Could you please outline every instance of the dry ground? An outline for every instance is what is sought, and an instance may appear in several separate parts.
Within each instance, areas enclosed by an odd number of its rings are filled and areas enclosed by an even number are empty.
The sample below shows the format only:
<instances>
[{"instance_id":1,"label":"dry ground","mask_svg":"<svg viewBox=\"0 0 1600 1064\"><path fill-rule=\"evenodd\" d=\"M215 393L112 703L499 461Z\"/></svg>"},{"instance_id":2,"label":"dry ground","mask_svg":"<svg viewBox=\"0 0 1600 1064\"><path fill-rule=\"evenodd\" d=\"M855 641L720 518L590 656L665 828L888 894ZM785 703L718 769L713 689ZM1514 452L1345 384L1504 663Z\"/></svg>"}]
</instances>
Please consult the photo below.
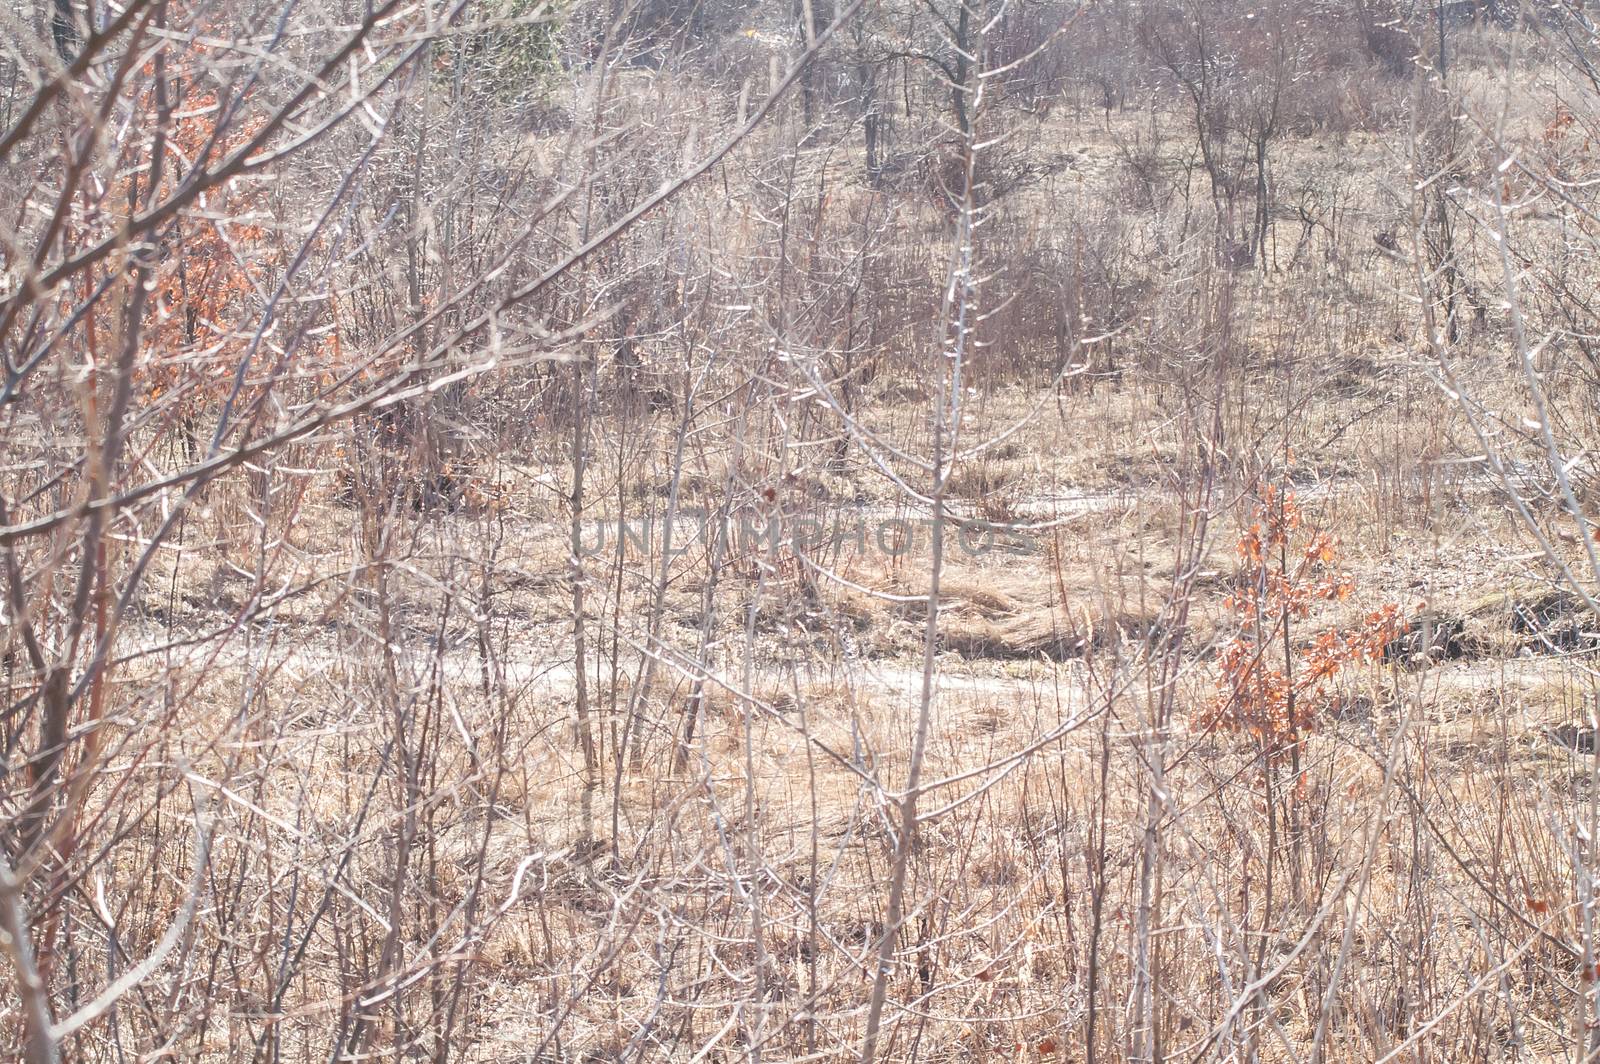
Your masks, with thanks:
<instances>
[{"instance_id":1,"label":"dry ground","mask_svg":"<svg viewBox=\"0 0 1600 1064\"><path fill-rule=\"evenodd\" d=\"M508 463L484 470L512 485L496 510L425 513L388 558L381 587L357 565L356 512L320 488L308 494L292 545L259 580L204 545L166 558L135 623L148 652L119 667L130 753L150 757L134 736L158 712L180 722L155 756L184 759L197 777L227 781L219 814L238 825L240 882L266 949L309 892L327 888L346 930L312 940L313 972L272 1005L239 999L193 1044L198 1054L232 1055L267 1013L286 1053L313 1052L340 1002L340 936L377 938L407 920L406 963L429 993L392 1024L425 1027L457 970L472 973L465 1011L482 1059L605 1059L644 1038L668 1057L741 1058L755 1036L773 1057L846 1056L857 1039L895 828L886 797L902 780L920 693L922 605L901 600L927 591L925 552L890 559L874 542L828 559L843 581L803 577L790 558L758 583L755 557L740 558L714 595L722 615L712 652L700 651L704 574L690 554L671 572L651 689L636 706L644 623L620 622L615 662L606 618L640 616L654 592L648 554L626 558L619 588L591 597L591 632L602 632L586 683L603 773L587 786L575 732L570 580L559 513L530 488L565 471ZM1346 926L1354 930L1331 1048L1337 1059L1378 1059L1425 1026L1445 1057L1484 1056L1488 1037L1520 1059L1555 1059L1581 1008L1580 920L1560 827L1595 794L1592 759L1549 743L1544 728L1586 718L1595 697L1593 662L1579 647L1540 647L1513 609L1549 599L1546 583L1488 484L1444 464L1393 471L1371 458L1407 407L1392 403L1311 456L1301 493L1314 523L1338 533L1358 595L1306 621L1305 638L1385 601L1459 628L1429 661L1395 659L1351 671L1271 798L1249 741L1195 724L1218 688L1212 657L1230 622L1221 601L1236 578L1237 480L1224 491L1177 681L1157 827L1162 864L1150 917L1169 1053L1188 1057L1217 1036L1278 1060L1310 1041L1319 999ZM924 808L932 810L911 865L914 903L891 984L894 1055L1078 1059L1088 1030L1092 966L1098 1040L1119 1029L1134 967L1155 681L1152 642L1172 581L1172 503L1159 484L1159 449L1132 440L1145 395L1101 389L1095 443L1079 446L1080 420L1051 412L953 492L974 518L1002 491L1009 519L1048 524L1026 546L955 556L942 580L941 644ZM420 817L428 906L410 913L385 908L398 838ZM416 799L392 778L397 743L416 742ZM848 512L897 513L858 471ZM1353 398L1315 408L1335 423L1386 382L1373 373ZM332 886L301 877L342 848L352 855ZM589 561L596 589L618 579L610 552ZM611 760L638 715L637 762ZM1135 471L1119 484L1083 472L1121 462ZM1000 395L988 415L999 423L1028 400ZM1360 894L1350 878L1372 845L1377 859ZM395 713L434 735L396 737ZM162 846L177 886L187 855ZM696 702L697 660L716 674ZM473 931L461 905L496 914ZM692 700L697 733L678 754Z\"/></svg>"}]
</instances>

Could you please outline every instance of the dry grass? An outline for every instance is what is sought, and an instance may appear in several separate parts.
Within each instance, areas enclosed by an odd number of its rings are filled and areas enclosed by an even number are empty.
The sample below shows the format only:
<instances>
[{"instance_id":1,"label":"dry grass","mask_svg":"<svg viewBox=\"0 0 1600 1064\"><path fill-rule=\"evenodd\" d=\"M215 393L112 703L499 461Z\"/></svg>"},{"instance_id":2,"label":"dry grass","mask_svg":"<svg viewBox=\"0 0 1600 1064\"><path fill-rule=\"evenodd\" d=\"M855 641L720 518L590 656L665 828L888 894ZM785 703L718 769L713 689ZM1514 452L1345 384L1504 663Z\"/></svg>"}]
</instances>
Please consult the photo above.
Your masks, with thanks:
<instances>
[{"instance_id":1,"label":"dry grass","mask_svg":"<svg viewBox=\"0 0 1600 1064\"><path fill-rule=\"evenodd\" d=\"M646 705L649 773L629 773L620 792L604 786L586 827L581 766L573 758L570 677L501 682L498 709L473 690L471 646L433 649L411 637L402 669L426 690L436 660L463 728L429 754L437 784L428 804L429 890L443 914L474 891L498 905L525 858L523 895L473 948L478 1060L542 1042L559 1014L565 1054L618 1052L652 1013L681 1045L718 1036L700 1017L741 992L738 972L761 971L771 1043L792 1052L844 1053L855 1037L861 956L880 925L875 890L892 849L881 807L863 779L895 780L904 769L916 672L912 641L879 662L808 680L809 665L760 664L753 702L722 682L707 686L692 755L680 771L665 765L690 686L670 670ZM928 772L935 780L994 762L992 786L926 828L914 871L930 915L905 929L893 994L932 1010L924 1031L936 1058L1005 1054L1084 1038L1089 957L1108 987L1131 978L1128 942L1140 819L1139 722L1148 711L1137 655L1156 616L1131 605L1161 582L1149 573L1108 577L1106 567L1033 556L958 564L942 577L942 645L966 661L945 664ZM1405 791L1396 796L1360 927L1373 929L1427 919L1428 933L1358 934L1350 963L1369 974L1350 998L1337 1049L1342 1058L1386 1053L1408 1004L1401 991L1419 948L1433 967L1468 974L1481 964L1482 944L1472 924L1429 918L1436 906L1552 898L1537 927L1560 942L1577 932L1560 887L1564 857L1540 849L1540 819L1589 784L1586 765L1538 740L1540 726L1583 704L1583 683L1519 688L1514 726L1495 726L1508 669L1541 682L1549 667L1513 656L1515 603L1557 613L1569 605L1532 586L1463 606L1460 615L1507 638L1421 672L1377 668L1344 694L1348 706L1304 747L1304 780L1272 799L1302 821L1279 841L1273 919L1230 947L1286 968L1262 1000L1291 1042L1309 1038L1325 954L1288 959L1320 892L1359 862L1382 782L1382 751L1407 716ZM381 674L348 644L308 637L302 626L296 644L269 652L281 681L265 691L242 735L225 721L245 673L212 667L179 729L198 773L229 775L250 831L267 853L304 846L303 833L359 819L369 781L385 777ZM1164 927L1156 962L1177 1010L1172 1031L1197 1031L1231 999L1215 968L1186 960L1215 951L1205 928L1261 919L1264 813L1251 743L1203 732L1178 740L1168 794L1184 813L1162 845ZM1558 980L1514 979L1498 1007L1525 1024L1560 1024L1568 1006L1552 986L1576 986L1561 952L1513 939L1517 970ZM532 527L496 568L523 614L558 619L565 584L513 573L559 573L556 531ZM393 873L388 842L405 818L386 783L356 838L346 882L382 881ZM339 984L302 980L279 1028L287 1049L314 1046ZM865 631L915 623L919 609L844 590L829 601ZM437 614L443 591L434 579L395 582L390 611ZM902 597L923 591L909 558L897 569L851 570L856 580ZM441 517L455 532L402 567L434 573L480 519ZM118 678L132 705L186 670L182 659ZM553 661L523 630L499 635L501 668ZM757 867L765 880L760 962L748 937L746 892ZM590 688L604 737L629 696L626 686ZM238 579L217 565L181 568L199 596ZM1133 554L1117 514L1076 522ZM1496 830L1506 855L1493 878L1476 857ZM1184 680L1183 705L1210 698L1203 667ZM1081 717L1019 766L1007 758ZM1090 843L1090 809L1106 810L1104 842ZM160 844L177 877L185 852L164 836ZM938 791L940 802L974 790L982 776ZM1117 873L1096 888L1098 849ZM1105 789L1098 784L1100 747L1111 749ZM1097 891L1103 920L1098 941L1089 930ZM251 889L280 896L269 877ZM1333 951L1341 923L1321 935Z\"/></svg>"}]
</instances>

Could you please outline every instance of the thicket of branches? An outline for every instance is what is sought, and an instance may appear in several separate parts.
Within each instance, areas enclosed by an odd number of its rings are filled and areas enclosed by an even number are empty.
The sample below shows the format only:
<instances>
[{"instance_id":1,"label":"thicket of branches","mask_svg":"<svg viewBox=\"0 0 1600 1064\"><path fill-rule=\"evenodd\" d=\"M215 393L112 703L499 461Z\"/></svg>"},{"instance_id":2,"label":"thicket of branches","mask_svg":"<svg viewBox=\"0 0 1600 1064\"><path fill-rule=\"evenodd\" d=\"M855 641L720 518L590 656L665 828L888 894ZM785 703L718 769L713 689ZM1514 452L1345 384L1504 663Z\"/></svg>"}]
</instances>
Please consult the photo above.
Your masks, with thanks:
<instances>
[{"instance_id":1,"label":"thicket of branches","mask_svg":"<svg viewBox=\"0 0 1600 1064\"><path fill-rule=\"evenodd\" d=\"M1600 1059L1594 766L1530 765L1506 679L1480 693L1467 757L1438 738L1463 717L1435 674L1473 635L1430 603L1444 577L1382 569L1389 550L1467 533L1538 584L1503 614L1549 697L1576 715L1593 702L1600 584L1594 295L1600 38L1585 3L977 0L455 0L54 3L6 8L0 64L0 743L0 1049L31 1064L68 1060L1218 1059Z\"/></svg>"}]
</instances>

